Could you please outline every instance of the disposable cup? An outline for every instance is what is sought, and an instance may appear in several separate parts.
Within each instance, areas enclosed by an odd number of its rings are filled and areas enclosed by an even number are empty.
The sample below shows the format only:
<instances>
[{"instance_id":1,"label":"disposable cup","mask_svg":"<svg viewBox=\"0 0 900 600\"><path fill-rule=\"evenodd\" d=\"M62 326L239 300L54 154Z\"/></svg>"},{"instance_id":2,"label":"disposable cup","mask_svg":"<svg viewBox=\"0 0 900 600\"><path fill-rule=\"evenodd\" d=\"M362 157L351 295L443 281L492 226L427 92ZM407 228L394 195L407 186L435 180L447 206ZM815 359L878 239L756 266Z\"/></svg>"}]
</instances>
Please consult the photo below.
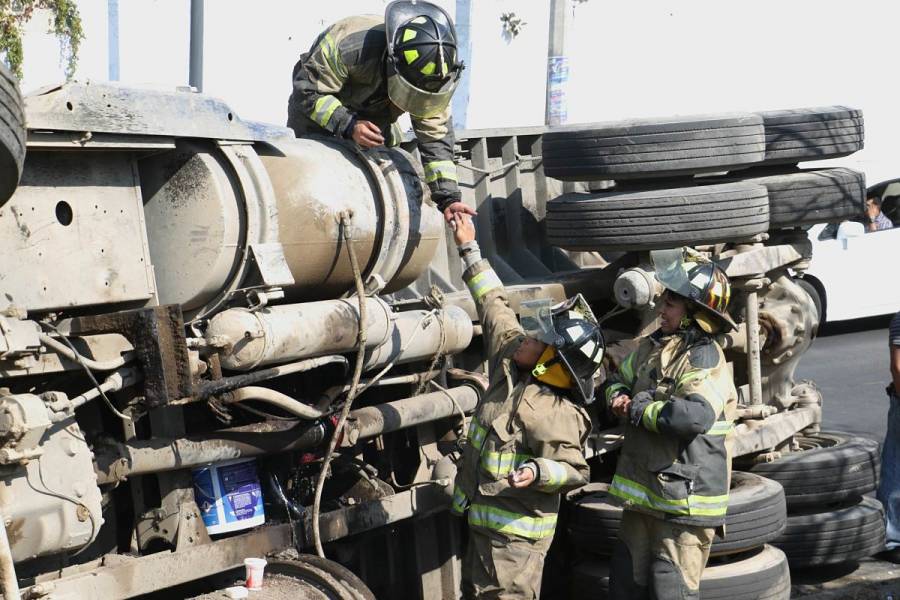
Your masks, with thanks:
<instances>
[{"instance_id":1,"label":"disposable cup","mask_svg":"<svg viewBox=\"0 0 900 600\"><path fill-rule=\"evenodd\" d=\"M266 559L258 558L247 558L243 561L246 568L246 587L250 590L260 590L263 586L264 569L267 563Z\"/></svg>"}]
</instances>

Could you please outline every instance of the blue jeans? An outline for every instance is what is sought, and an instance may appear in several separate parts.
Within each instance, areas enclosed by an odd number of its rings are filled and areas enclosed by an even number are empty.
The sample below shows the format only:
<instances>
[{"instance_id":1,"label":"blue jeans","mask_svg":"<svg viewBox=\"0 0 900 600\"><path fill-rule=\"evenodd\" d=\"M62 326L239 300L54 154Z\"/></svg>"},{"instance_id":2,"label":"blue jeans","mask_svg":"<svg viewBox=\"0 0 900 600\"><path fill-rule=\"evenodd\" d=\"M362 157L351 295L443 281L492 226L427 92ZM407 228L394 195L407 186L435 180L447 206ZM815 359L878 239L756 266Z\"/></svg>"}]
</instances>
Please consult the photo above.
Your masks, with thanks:
<instances>
[{"instance_id":1,"label":"blue jeans","mask_svg":"<svg viewBox=\"0 0 900 600\"><path fill-rule=\"evenodd\" d=\"M886 515L886 549L900 548L900 397L891 393L886 435L882 448L880 483L877 492L877 498L883 504Z\"/></svg>"}]
</instances>

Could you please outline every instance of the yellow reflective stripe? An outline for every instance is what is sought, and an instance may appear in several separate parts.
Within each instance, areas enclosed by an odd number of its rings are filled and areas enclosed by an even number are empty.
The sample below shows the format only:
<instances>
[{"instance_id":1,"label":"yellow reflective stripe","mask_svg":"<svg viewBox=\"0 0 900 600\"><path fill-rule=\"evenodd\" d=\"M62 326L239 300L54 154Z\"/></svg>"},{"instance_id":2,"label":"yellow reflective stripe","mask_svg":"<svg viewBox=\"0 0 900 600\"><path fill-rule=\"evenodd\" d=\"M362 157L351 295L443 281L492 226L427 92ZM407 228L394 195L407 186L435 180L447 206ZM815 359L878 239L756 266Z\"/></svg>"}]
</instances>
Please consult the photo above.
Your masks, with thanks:
<instances>
[{"instance_id":1,"label":"yellow reflective stripe","mask_svg":"<svg viewBox=\"0 0 900 600\"><path fill-rule=\"evenodd\" d=\"M402 38L402 42L406 42L414 39L417 35L417 31L413 29L405 29Z\"/></svg>"},{"instance_id":2,"label":"yellow reflective stripe","mask_svg":"<svg viewBox=\"0 0 900 600\"><path fill-rule=\"evenodd\" d=\"M620 372L622 375L628 382L632 383L635 377L634 366L634 361L636 356L636 352L631 352L626 358L623 362L620 368Z\"/></svg>"},{"instance_id":3,"label":"yellow reflective stripe","mask_svg":"<svg viewBox=\"0 0 900 600\"><path fill-rule=\"evenodd\" d=\"M339 77L343 79L348 75L347 70L342 61L337 45L329 32L323 36L321 44L323 55L332 71Z\"/></svg>"},{"instance_id":4,"label":"yellow reflective stripe","mask_svg":"<svg viewBox=\"0 0 900 600\"><path fill-rule=\"evenodd\" d=\"M733 430L733 424L729 421L717 421L710 429L706 434L709 435L726 435Z\"/></svg>"},{"instance_id":5,"label":"yellow reflective stripe","mask_svg":"<svg viewBox=\"0 0 900 600\"><path fill-rule=\"evenodd\" d=\"M667 402L661 401L653 401L645 409L642 416L642 423L646 429L654 432L658 432L658 427L657 422L659 414Z\"/></svg>"},{"instance_id":6,"label":"yellow reflective stripe","mask_svg":"<svg viewBox=\"0 0 900 600\"><path fill-rule=\"evenodd\" d=\"M553 460L547 459L542 459L539 463L543 475L547 475L547 482L540 486L545 491L555 491L561 487L568 479L568 472L563 464Z\"/></svg>"},{"instance_id":7,"label":"yellow reflective stripe","mask_svg":"<svg viewBox=\"0 0 900 600\"><path fill-rule=\"evenodd\" d=\"M325 128L335 110L343 104L335 97L331 95L326 95L321 97L316 101L311 118L322 127Z\"/></svg>"},{"instance_id":8,"label":"yellow reflective stripe","mask_svg":"<svg viewBox=\"0 0 900 600\"><path fill-rule=\"evenodd\" d=\"M444 160L440 161L434 161L424 164L425 181L429 183L441 178L447 180L458 181L457 169L455 163L450 160Z\"/></svg>"},{"instance_id":9,"label":"yellow reflective stripe","mask_svg":"<svg viewBox=\"0 0 900 600\"><path fill-rule=\"evenodd\" d=\"M678 379L676 383L676 387L679 388L692 381L704 378L708 375L708 370L702 369L697 370L692 370L685 373Z\"/></svg>"},{"instance_id":10,"label":"yellow reflective stripe","mask_svg":"<svg viewBox=\"0 0 900 600\"><path fill-rule=\"evenodd\" d=\"M434 62L430 62L420 69L421 73L425 75L432 75L435 71L437 66Z\"/></svg>"},{"instance_id":11,"label":"yellow reflective stripe","mask_svg":"<svg viewBox=\"0 0 900 600\"><path fill-rule=\"evenodd\" d=\"M480 451L484 443L488 430L481 425L477 418L473 417L470 423L467 436L469 442L475 449Z\"/></svg>"},{"instance_id":12,"label":"yellow reflective stripe","mask_svg":"<svg viewBox=\"0 0 900 600\"><path fill-rule=\"evenodd\" d=\"M469 499L459 486L455 486L454 490L453 499L451 506L451 510L455 513L460 515L465 511L469 504Z\"/></svg>"},{"instance_id":13,"label":"yellow reflective stripe","mask_svg":"<svg viewBox=\"0 0 900 600\"><path fill-rule=\"evenodd\" d=\"M470 525L478 526L502 533L520 536L529 539L542 539L553 535L557 520L556 515L544 517L532 517L486 505L472 504L469 510L468 521Z\"/></svg>"},{"instance_id":14,"label":"yellow reflective stripe","mask_svg":"<svg viewBox=\"0 0 900 600\"><path fill-rule=\"evenodd\" d=\"M520 464L532 458L531 454L506 453L486 452L481 455L481 465L484 470L496 477L506 476L510 472L518 468Z\"/></svg>"},{"instance_id":15,"label":"yellow reflective stripe","mask_svg":"<svg viewBox=\"0 0 900 600\"><path fill-rule=\"evenodd\" d=\"M728 494L718 496L690 495L684 499L667 499L657 495L644 486L620 476L615 475L609 489L609 493L624 500L655 510L672 514L683 515L710 516L724 516L727 510Z\"/></svg>"},{"instance_id":16,"label":"yellow reflective stripe","mask_svg":"<svg viewBox=\"0 0 900 600\"><path fill-rule=\"evenodd\" d=\"M470 291L476 301L480 301L482 297L491 291L502 287L502 282L492 269L488 269L473 276L467 283Z\"/></svg>"},{"instance_id":17,"label":"yellow reflective stripe","mask_svg":"<svg viewBox=\"0 0 900 600\"><path fill-rule=\"evenodd\" d=\"M627 392L629 388L625 384L621 383L616 383L609 385L606 391L606 397L607 401L611 401L612 397L617 391L624 390Z\"/></svg>"}]
</instances>

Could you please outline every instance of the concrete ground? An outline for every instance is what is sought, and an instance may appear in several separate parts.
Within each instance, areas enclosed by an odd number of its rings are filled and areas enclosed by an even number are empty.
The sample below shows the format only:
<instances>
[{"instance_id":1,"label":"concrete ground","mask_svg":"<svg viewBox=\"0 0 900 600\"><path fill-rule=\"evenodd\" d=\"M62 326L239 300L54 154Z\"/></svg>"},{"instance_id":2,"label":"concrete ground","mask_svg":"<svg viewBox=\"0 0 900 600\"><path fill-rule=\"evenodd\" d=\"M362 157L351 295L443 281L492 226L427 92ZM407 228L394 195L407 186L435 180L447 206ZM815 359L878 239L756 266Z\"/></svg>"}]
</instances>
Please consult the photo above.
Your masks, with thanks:
<instances>
[{"instance_id":1,"label":"concrete ground","mask_svg":"<svg viewBox=\"0 0 900 600\"><path fill-rule=\"evenodd\" d=\"M803 598L809 600L883 600L889 598L900 600L900 565L869 558L857 564L827 567L805 571L792 571L792 598Z\"/></svg>"}]
</instances>

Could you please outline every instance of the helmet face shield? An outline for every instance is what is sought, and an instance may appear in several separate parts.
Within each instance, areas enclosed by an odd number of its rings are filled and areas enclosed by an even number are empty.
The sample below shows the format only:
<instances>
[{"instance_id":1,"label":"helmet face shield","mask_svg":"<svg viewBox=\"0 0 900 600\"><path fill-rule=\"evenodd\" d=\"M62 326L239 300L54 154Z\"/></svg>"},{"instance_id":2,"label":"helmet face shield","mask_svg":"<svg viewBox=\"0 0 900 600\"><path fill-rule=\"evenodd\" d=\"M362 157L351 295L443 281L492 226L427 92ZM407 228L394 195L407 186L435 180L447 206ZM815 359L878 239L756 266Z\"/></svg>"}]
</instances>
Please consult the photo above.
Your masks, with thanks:
<instances>
[{"instance_id":1,"label":"helmet face shield","mask_svg":"<svg viewBox=\"0 0 900 600\"><path fill-rule=\"evenodd\" d=\"M520 306L520 319L522 327L526 336L539 340L549 345L558 346L559 337L553 324L552 303L549 299L537 299L522 302Z\"/></svg>"},{"instance_id":2,"label":"helmet face shield","mask_svg":"<svg viewBox=\"0 0 900 600\"><path fill-rule=\"evenodd\" d=\"M652 250L650 254L657 279L663 287L686 298L691 298L692 287L687 275L687 270L684 262L682 249Z\"/></svg>"},{"instance_id":3,"label":"helmet face shield","mask_svg":"<svg viewBox=\"0 0 900 600\"><path fill-rule=\"evenodd\" d=\"M427 118L436 116L442 113L450 103L458 83L458 74L450 78L438 92L430 92L415 87L398 74L389 59L389 74L387 82L388 94L391 101L402 110L417 118Z\"/></svg>"}]
</instances>

